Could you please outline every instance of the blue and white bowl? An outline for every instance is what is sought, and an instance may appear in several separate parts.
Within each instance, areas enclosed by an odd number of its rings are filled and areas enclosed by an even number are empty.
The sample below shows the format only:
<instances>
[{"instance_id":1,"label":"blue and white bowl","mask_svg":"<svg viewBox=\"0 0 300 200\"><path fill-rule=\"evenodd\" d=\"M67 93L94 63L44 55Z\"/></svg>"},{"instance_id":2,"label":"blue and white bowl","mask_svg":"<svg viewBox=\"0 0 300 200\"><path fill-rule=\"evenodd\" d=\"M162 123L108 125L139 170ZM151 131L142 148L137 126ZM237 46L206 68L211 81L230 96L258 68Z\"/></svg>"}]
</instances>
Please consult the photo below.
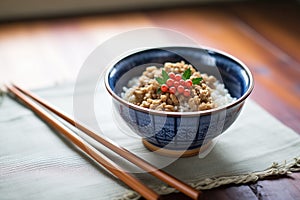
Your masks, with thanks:
<instances>
[{"instance_id":1,"label":"blue and white bowl","mask_svg":"<svg viewBox=\"0 0 300 200\"><path fill-rule=\"evenodd\" d=\"M148 149L170 156L191 156L197 154L200 148L203 149L208 146L213 139L225 131L237 118L246 99L250 94L253 89L253 78L251 73L247 67L242 62L226 53L212 49L188 47L165 47L144 50L134 53L122 59L108 69L105 78L105 85L113 100L113 105L117 112L126 123L134 132L142 137L143 143ZM128 81L134 77L140 76L146 67L154 65L160 67L166 62L179 62L183 60L193 65L200 72L215 76L219 81L225 85L232 97L237 99L233 102L220 107L209 110L192 112L174 112L158 111L145 108L132 104L120 97L124 86L127 86Z\"/></svg>"}]
</instances>

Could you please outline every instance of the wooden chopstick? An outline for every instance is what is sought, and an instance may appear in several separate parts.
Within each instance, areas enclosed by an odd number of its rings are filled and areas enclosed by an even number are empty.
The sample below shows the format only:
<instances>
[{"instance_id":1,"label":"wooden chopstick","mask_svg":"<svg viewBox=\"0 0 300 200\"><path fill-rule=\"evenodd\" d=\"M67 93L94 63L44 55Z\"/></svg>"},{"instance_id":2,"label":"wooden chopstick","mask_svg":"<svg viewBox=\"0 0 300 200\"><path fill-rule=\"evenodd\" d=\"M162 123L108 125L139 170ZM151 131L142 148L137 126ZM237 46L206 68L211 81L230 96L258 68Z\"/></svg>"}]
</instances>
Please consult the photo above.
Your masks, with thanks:
<instances>
[{"instance_id":1,"label":"wooden chopstick","mask_svg":"<svg viewBox=\"0 0 300 200\"><path fill-rule=\"evenodd\" d=\"M134 190L147 199L156 200L160 198L158 194L138 180L104 155L98 151L92 146L65 126L59 121L50 114L44 109L26 96L14 87L10 86L6 86L10 94L12 94L20 100L35 113L49 125L57 131L62 134L83 151L91 157L101 165L117 177Z\"/></svg>"},{"instance_id":2,"label":"wooden chopstick","mask_svg":"<svg viewBox=\"0 0 300 200\"><path fill-rule=\"evenodd\" d=\"M36 101L72 125L84 132L88 135L108 148L126 159L134 164L138 166L150 174L154 176L188 196L193 199L200 199L201 192L193 188L187 184L181 181L167 173L157 168L141 158L132 153L123 147L120 146L114 142L102 135L101 136L92 131L85 126L79 122L75 122L75 120L49 103L39 97L31 92L20 87L16 85L13 86Z\"/></svg>"}]
</instances>

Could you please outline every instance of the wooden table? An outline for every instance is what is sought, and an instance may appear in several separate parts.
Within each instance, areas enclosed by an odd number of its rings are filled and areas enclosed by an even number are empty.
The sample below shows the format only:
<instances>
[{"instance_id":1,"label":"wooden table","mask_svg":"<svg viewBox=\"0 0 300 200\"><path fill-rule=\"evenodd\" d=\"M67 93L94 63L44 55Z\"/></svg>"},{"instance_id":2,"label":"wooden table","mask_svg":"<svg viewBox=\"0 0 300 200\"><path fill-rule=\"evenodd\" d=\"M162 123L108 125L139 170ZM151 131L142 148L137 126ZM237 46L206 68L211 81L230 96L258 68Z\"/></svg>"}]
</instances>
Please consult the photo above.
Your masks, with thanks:
<instances>
[{"instance_id":1,"label":"wooden table","mask_svg":"<svg viewBox=\"0 0 300 200\"><path fill-rule=\"evenodd\" d=\"M26 87L33 88L62 82L74 79L86 57L101 43L115 34L141 27L160 27L173 29L183 33L195 39L199 44L223 50L239 58L246 63L254 74L255 82L255 88L251 97L268 111L289 127L300 133L300 30L300 4L291 0L278 2L264 2L217 4L159 10L138 11L64 18L60 19L35 20L19 22L0 23L0 82L14 81ZM232 185L204 192L203 199L300 199L300 174L296 173L290 176L279 179L269 179L252 184L237 186ZM167 199L186 199L179 194L167 196Z\"/></svg>"}]
</instances>

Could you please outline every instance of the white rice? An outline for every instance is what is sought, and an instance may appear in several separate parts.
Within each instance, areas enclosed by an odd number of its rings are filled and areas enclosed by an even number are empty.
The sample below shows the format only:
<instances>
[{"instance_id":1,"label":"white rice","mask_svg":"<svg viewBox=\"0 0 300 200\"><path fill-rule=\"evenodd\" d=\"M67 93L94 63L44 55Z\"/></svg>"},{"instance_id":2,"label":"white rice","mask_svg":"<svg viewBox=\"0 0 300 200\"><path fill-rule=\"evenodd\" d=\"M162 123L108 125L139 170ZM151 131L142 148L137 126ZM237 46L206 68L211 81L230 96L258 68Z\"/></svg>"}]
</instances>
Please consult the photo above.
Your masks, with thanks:
<instances>
[{"instance_id":1,"label":"white rice","mask_svg":"<svg viewBox=\"0 0 300 200\"><path fill-rule=\"evenodd\" d=\"M215 105L218 107L226 105L230 103L231 103L237 99L232 97L231 96L229 92L225 87L224 84L223 84L218 81L217 81L214 83L215 89L212 89L211 96Z\"/></svg>"}]
</instances>

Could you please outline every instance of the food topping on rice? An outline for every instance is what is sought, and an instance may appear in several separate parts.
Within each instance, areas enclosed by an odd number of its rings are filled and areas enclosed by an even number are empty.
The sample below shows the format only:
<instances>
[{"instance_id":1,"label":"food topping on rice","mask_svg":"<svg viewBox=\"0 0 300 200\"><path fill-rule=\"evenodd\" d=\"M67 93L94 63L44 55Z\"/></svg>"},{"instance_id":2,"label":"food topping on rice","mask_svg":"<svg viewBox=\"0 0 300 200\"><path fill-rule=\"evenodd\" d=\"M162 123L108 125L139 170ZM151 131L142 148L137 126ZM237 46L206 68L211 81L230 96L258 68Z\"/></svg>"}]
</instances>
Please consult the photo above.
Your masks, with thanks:
<instances>
[{"instance_id":1,"label":"food topping on rice","mask_svg":"<svg viewBox=\"0 0 300 200\"><path fill-rule=\"evenodd\" d=\"M175 63L166 62L163 68L158 68L154 66L147 67L146 69L140 77L135 77L129 81L127 87L123 88L122 98L129 102L142 107L156 110L165 111L183 112L207 110L230 103L236 99L232 98L225 87L214 76L210 76L206 74L202 74L191 65L182 61Z\"/></svg>"}]
</instances>

